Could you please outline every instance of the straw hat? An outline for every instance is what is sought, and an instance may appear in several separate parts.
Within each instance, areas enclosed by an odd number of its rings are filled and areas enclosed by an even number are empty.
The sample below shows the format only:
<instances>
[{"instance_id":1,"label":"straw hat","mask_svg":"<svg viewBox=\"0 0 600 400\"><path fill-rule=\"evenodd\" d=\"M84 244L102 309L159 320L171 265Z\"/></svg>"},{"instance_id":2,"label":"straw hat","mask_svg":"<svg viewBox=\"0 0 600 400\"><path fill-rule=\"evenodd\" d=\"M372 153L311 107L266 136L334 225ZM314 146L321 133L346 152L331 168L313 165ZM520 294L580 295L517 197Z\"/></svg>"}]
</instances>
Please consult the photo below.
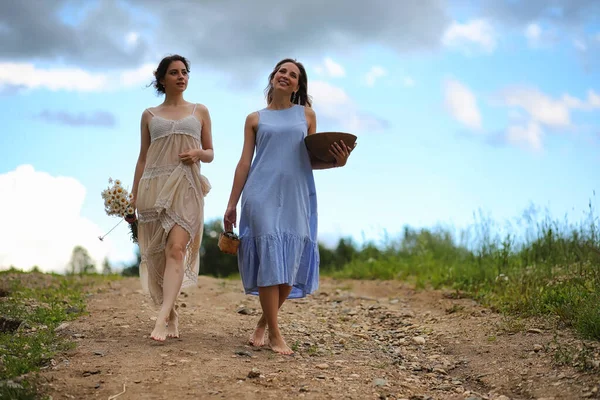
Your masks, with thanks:
<instances>
[{"instance_id":1,"label":"straw hat","mask_svg":"<svg viewBox=\"0 0 600 400\"><path fill-rule=\"evenodd\" d=\"M323 132L307 135L304 140L307 149L312 156L324 162L331 163L335 161L335 158L328 152L332 144L336 142L344 141L345 145L352 149L356 141L357 137L352 134L340 132Z\"/></svg>"}]
</instances>

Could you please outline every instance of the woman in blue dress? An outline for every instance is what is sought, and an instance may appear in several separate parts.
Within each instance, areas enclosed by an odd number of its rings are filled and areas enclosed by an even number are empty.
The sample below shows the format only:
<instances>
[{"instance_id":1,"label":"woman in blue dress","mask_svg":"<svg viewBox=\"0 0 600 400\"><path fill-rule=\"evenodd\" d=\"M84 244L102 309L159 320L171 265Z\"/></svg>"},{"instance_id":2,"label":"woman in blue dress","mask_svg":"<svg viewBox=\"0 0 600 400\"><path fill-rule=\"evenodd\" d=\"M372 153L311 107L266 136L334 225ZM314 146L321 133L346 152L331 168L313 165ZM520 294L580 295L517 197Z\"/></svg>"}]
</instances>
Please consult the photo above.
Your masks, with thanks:
<instances>
[{"instance_id":1,"label":"woman in blue dress","mask_svg":"<svg viewBox=\"0 0 600 400\"><path fill-rule=\"evenodd\" d=\"M342 142L332 145L330 151L335 158L335 163L326 163L311 158L304 144L305 135L317 132L316 115L312 108L308 93L308 83L305 69L302 64L292 59L284 59L278 63L270 75L266 93L267 107L248 115L245 122L243 151L236 169L231 193L224 219L224 228L229 231L236 225L238 200L242 197L239 233L241 242L238 252L238 264L245 292L254 295L258 295L263 313L249 341L253 346L265 345L265 333L268 326L268 338L270 349L281 354L293 354L281 334L277 321L279 309L287 298L303 298L317 289L319 280L319 258L317 238L317 202L313 169L325 169L344 166L352 150Z\"/></svg>"}]
</instances>

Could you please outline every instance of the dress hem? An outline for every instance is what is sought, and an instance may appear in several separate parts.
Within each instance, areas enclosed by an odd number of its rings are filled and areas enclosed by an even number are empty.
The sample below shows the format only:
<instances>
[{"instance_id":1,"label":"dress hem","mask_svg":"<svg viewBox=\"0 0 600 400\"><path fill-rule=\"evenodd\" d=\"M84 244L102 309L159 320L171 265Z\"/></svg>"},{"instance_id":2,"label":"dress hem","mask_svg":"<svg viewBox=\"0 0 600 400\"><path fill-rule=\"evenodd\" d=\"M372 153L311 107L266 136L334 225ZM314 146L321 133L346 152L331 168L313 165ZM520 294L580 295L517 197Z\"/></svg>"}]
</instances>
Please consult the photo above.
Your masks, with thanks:
<instances>
[{"instance_id":1,"label":"dress hem","mask_svg":"<svg viewBox=\"0 0 600 400\"><path fill-rule=\"evenodd\" d=\"M320 259L318 249L318 243L307 236L299 236L292 233L281 232L273 234L267 234L255 237L245 236L241 237L241 243L238 253L238 265L245 293L252 295L258 295L258 288L285 284L293 287L288 298L302 298L313 293L318 289L319 281L319 265ZM268 265L269 271L261 270L261 265Z\"/></svg>"}]
</instances>

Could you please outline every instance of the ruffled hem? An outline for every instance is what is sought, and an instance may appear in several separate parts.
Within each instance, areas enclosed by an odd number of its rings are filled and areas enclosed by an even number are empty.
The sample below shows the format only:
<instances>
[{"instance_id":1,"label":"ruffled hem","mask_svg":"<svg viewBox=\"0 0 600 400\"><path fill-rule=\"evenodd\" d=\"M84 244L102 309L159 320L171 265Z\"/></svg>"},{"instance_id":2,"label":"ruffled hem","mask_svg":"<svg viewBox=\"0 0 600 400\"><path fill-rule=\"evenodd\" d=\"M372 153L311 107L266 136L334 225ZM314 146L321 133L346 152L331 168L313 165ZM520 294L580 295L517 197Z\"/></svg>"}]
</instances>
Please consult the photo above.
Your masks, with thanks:
<instances>
[{"instance_id":1,"label":"ruffled hem","mask_svg":"<svg viewBox=\"0 0 600 400\"><path fill-rule=\"evenodd\" d=\"M258 295L258 287L272 286L283 284L292 286L292 290L288 298L303 298L317 290L319 283L319 258L318 243L307 237L301 237L291 233L280 233L254 237L242 236L240 246L238 250L238 265L242 280L245 294Z\"/></svg>"},{"instance_id":2,"label":"ruffled hem","mask_svg":"<svg viewBox=\"0 0 600 400\"><path fill-rule=\"evenodd\" d=\"M139 212L140 231L151 230L140 236L147 239L139 242L142 255L142 262L140 268L140 276L144 292L149 293L156 304L162 304L162 287L165 264L164 253L169 232L177 224L189 234L190 239L186 245L184 267L184 277L181 289L197 285L199 266L199 252L203 229L203 214L204 198L212 188L206 177L200 174L195 174L191 168L187 168L180 164L165 174L145 177L145 181L154 181L161 177L167 177L156 197L152 207ZM181 197L190 190L198 208L197 212L193 213L186 218L173 208L173 204L181 204ZM156 186L157 182L145 182L146 185L152 184Z\"/></svg>"}]
</instances>

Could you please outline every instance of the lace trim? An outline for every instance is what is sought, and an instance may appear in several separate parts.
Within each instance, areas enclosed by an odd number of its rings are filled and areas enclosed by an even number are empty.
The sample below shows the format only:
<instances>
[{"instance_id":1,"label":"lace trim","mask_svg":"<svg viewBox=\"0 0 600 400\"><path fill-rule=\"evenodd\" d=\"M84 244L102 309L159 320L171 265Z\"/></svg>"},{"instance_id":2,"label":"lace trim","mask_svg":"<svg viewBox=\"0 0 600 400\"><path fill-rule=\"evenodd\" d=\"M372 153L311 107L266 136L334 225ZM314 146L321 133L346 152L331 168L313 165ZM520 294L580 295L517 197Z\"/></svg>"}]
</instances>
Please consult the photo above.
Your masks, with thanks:
<instances>
[{"instance_id":1,"label":"lace trim","mask_svg":"<svg viewBox=\"0 0 600 400\"><path fill-rule=\"evenodd\" d=\"M151 137L151 142L173 134L177 134L184 135L192 137L197 140L201 140L201 134L196 132L175 131L166 131L168 132L163 132L159 134L157 134Z\"/></svg>"},{"instance_id":2,"label":"lace trim","mask_svg":"<svg viewBox=\"0 0 600 400\"><path fill-rule=\"evenodd\" d=\"M145 210L137 215L140 223L147 223L160 221L162 226L165 231L170 231L175 224L179 225L187 231L190 237L194 237L191 226L182 218L178 215L160 204L157 204L156 208L149 210ZM156 251L153 249L148 249L152 254Z\"/></svg>"},{"instance_id":3,"label":"lace trim","mask_svg":"<svg viewBox=\"0 0 600 400\"><path fill-rule=\"evenodd\" d=\"M146 179L150 179L158 177L172 174L174 170L178 167L178 164L174 164L170 165L165 165L161 166L149 167L145 168L142 176L140 180Z\"/></svg>"},{"instance_id":4,"label":"lace trim","mask_svg":"<svg viewBox=\"0 0 600 400\"><path fill-rule=\"evenodd\" d=\"M171 200L165 200L163 201L157 201L154 208L142 211L138 211L138 218L141 223L153 222L159 220L163 210L169 210L171 206ZM202 200L208 193L211 189L210 183L209 183L207 178L200 174L200 178L202 185L202 189L198 188L192 176L192 172L191 168L184 168L184 175L187 181L194 192L196 200L200 203ZM156 176L161 176L165 171L157 171L164 167L156 167ZM177 217L182 221L184 221L181 218ZM165 167L164 170L169 169ZM177 224L181 225L178 221ZM153 173L149 173L150 176ZM185 229L189 231L191 229Z\"/></svg>"},{"instance_id":5,"label":"lace trim","mask_svg":"<svg viewBox=\"0 0 600 400\"><path fill-rule=\"evenodd\" d=\"M167 233L176 225L181 226L190 236L190 240L193 240L195 236L190 225L182 218L180 216L168 209L164 209L164 213L160 215L160 221L163 228Z\"/></svg>"},{"instance_id":6,"label":"lace trim","mask_svg":"<svg viewBox=\"0 0 600 400\"><path fill-rule=\"evenodd\" d=\"M159 214L160 210L157 208L153 209L151 209L142 211L138 211L138 218L140 223L147 223L157 221L159 218Z\"/></svg>"},{"instance_id":7,"label":"lace trim","mask_svg":"<svg viewBox=\"0 0 600 400\"><path fill-rule=\"evenodd\" d=\"M195 166L189 166L181 164L177 164L175 165L169 165L153 167L147 167L144 172L140 181L140 187L144 186L141 182L160 177L170 175L178 168L182 168L185 177L197 197L205 197L211 189L211 186L207 178L202 175L198 172L199 178L201 182L201 188L197 187L193 174L194 174L193 167ZM148 184L145 185L146 191L149 187Z\"/></svg>"}]
</instances>

